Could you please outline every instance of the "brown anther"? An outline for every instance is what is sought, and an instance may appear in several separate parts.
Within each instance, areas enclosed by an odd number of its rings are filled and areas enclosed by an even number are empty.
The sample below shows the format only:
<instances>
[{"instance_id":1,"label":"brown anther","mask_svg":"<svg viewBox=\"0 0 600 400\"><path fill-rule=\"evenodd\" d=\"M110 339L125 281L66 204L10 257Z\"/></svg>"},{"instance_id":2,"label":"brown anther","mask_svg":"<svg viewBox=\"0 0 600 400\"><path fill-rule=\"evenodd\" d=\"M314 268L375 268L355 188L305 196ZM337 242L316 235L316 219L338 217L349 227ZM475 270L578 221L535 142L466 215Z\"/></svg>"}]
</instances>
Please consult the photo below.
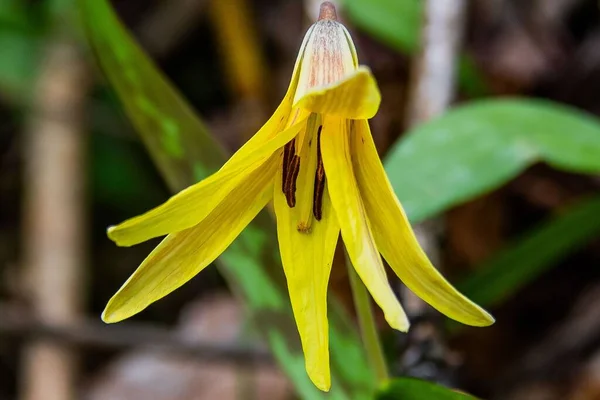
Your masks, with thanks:
<instances>
[{"instance_id":1,"label":"brown anther","mask_svg":"<svg viewBox=\"0 0 600 400\"><path fill-rule=\"evenodd\" d=\"M300 157L295 154L295 139L292 139L284 148L282 182L282 191L286 198L288 206L291 208L295 207L296 201L295 195L296 189L296 180L299 172L300 164Z\"/></svg>"},{"instance_id":2,"label":"brown anther","mask_svg":"<svg viewBox=\"0 0 600 400\"><path fill-rule=\"evenodd\" d=\"M291 155L289 163L287 168L286 175L283 181L283 185L282 189L287 201L288 206L291 208L295 207L296 203L296 181L299 173L300 167L300 157L297 155Z\"/></svg>"},{"instance_id":3,"label":"brown anther","mask_svg":"<svg viewBox=\"0 0 600 400\"><path fill-rule=\"evenodd\" d=\"M326 20L324 19L337 21L337 14L335 6L332 2L326 1L321 4L320 9L318 20Z\"/></svg>"},{"instance_id":4,"label":"brown anther","mask_svg":"<svg viewBox=\"0 0 600 400\"><path fill-rule=\"evenodd\" d=\"M286 187L286 182L289 171L290 164L293 156L295 153L295 139L293 139L284 146L283 162L282 185L282 190L285 194L287 190Z\"/></svg>"},{"instance_id":5,"label":"brown anther","mask_svg":"<svg viewBox=\"0 0 600 400\"><path fill-rule=\"evenodd\" d=\"M322 126L319 126L317 136L317 168L315 174L314 186L313 203L313 214L316 220L319 221L322 219L322 205L325 186L325 181L326 177L321 153L320 145L321 132Z\"/></svg>"},{"instance_id":6,"label":"brown anther","mask_svg":"<svg viewBox=\"0 0 600 400\"><path fill-rule=\"evenodd\" d=\"M290 208L293 208L296 204L296 199L295 195L297 187L297 180L300 169L300 156L294 155L290 164L290 171L288 176L290 183L288 187L287 201Z\"/></svg>"}]
</instances>

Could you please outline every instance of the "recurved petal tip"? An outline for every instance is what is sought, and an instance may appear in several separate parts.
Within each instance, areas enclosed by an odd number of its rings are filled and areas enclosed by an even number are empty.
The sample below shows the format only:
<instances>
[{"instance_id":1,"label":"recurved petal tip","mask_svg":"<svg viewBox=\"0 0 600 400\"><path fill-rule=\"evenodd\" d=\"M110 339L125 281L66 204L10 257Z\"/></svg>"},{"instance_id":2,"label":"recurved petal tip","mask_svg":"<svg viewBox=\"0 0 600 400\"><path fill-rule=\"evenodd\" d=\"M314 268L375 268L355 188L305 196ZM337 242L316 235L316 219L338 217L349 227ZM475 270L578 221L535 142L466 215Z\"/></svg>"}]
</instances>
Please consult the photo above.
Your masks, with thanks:
<instances>
[{"instance_id":1,"label":"recurved petal tip","mask_svg":"<svg viewBox=\"0 0 600 400\"><path fill-rule=\"evenodd\" d=\"M381 95L375 79L369 69L364 66L359 66L356 70L344 77L333 84L296 92L298 97L293 107L300 107L316 113L338 116L349 119L370 119L377 113L381 100Z\"/></svg>"},{"instance_id":2,"label":"recurved petal tip","mask_svg":"<svg viewBox=\"0 0 600 400\"><path fill-rule=\"evenodd\" d=\"M491 314L486 311L482 309L481 310L481 315L479 319L471 325L474 326L481 327L485 327L493 325L495 323L495 319Z\"/></svg>"},{"instance_id":3,"label":"recurved petal tip","mask_svg":"<svg viewBox=\"0 0 600 400\"><path fill-rule=\"evenodd\" d=\"M107 235L111 240L113 239L112 236L114 231L116 227L117 226L111 225L106 230Z\"/></svg>"},{"instance_id":4,"label":"recurved petal tip","mask_svg":"<svg viewBox=\"0 0 600 400\"><path fill-rule=\"evenodd\" d=\"M109 324L113 324L124 320L130 317L140 311L132 312L125 307L124 309L122 304L124 303L120 302L119 293L117 293L109 300L103 311L101 315L101 319L104 323Z\"/></svg>"},{"instance_id":5,"label":"recurved petal tip","mask_svg":"<svg viewBox=\"0 0 600 400\"><path fill-rule=\"evenodd\" d=\"M394 313L391 315L385 314L386 320L390 326L394 329L404 333L408 332L410 327L410 323L406 315L400 307L401 313Z\"/></svg>"},{"instance_id":6,"label":"recurved petal tip","mask_svg":"<svg viewBox=\"0 0 600 400\"><path fill-rule=\"evenodd\" d=\"M127 242L123 237L118 225L116 226L109 226L106 231L108 238L112 241L118 246L123 247L130 247L133 243Z\"/></svg>"},{"instance_id":7,"label":"recurved petal tip","mask_svg":"<svg viewBox=\"0 0 600 400\"><path fill-rule=\"evenodd\" d=\"M119 322L113 318L111 314L107 312L107 309L106 309L102 312L101 317L102 321L105 323L109 324L117 322Z\"/></svg>"},{"instance_id":8,"label":"recurved petal tip","mask_svg":"<svg viewBox=\"0 0 600 400\"><path fill-rule=\"evenodd\" d=\"M316 387L320 390L324 392L329 392L331 385L331 378L329 374L329 369L328 371L329 366L327 364L327 371L321 371L323 370L318 371L309 368L311 367L307 365L307 372L311 380Z\"/></svg>"},{"instance_id":9,"label":"recurved petal tip","mask_svg":"<svg viewBox=\"0 0 600 400\"><path fill-rule=\"evenodd\" d=\"M326 1L321 4L320 9L318 20L323 20L325 19L337 21L337 14L335 6L332 2Z\"/></svg>"}]
</instances>

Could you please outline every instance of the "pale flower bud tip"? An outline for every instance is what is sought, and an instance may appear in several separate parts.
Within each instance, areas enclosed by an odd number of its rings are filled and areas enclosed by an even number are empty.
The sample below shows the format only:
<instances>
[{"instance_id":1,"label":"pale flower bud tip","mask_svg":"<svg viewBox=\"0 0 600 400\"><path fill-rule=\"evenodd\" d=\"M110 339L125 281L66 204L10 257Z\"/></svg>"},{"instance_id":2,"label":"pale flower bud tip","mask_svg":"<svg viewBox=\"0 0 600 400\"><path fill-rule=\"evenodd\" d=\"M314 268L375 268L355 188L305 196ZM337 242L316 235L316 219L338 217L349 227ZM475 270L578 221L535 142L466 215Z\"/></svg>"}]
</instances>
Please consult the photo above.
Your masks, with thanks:
<instances>
[{"instance_id":1,"label":"pale flower bud tip","mask_svg":"<svg viewBox=\"0 0 600 400\"><path fill-rule=\"evenodd\" d=\"M332 2L326 1L321 4L320 9L318 20L324 20L324 19L337 21L337 14L335 6Z\"/></svg>"}]
</instances>

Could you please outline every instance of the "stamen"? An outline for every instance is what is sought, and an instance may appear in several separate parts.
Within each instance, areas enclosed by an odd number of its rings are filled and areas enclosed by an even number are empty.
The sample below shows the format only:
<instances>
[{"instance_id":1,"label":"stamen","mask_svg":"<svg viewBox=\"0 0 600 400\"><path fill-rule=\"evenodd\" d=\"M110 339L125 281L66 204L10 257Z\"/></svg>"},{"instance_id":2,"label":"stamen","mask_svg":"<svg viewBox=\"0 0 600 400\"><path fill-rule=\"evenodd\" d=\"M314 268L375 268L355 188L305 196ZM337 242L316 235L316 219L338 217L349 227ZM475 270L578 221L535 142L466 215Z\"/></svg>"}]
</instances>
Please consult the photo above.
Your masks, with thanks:
<instances>
[{"instance_id":1,"label":"stamen","mask_svg":"<svg viewBox=\"0 0 600 400\"><path fill-rule=\"evenodd\" d=\"M295 139L293 139L284 146L283 162L282 185L282 192L285 193L287 192L286 187L286 182L287 176L289 172L289 166L291 159L295 152Z\"/></svg>"},{"instance_id":2,"label":"stamen","mask_svg":"<svg viewBox=\"0 0 600 400\"><path fill-rule=\"evenodd\" d=\"M297 222L296 227L299 232L309 234L314 220L320 221L322 217L322 206L325 183L325 173L320 150L321 118L318 114L311 114L307 120L306 129L284 147L282 166L282 190L289 208L297 208L292 213L293 217Z\"/></svg>"},{"instance_id":3,"label":"stamen","mask_svg":"<svg viewBox=\"0 0 600 400\"><path fill-rule=\"evenodd\" d=\"M325 186L325 172L323 163L322 159L320 143L322 126L319 126L317 134L317 166L315 174L314 186L313 205L313 214L316 220L319 221L322 219L322 205L323 197Z\"/></svg>"},{"instance_id":4,"label":"stamen","mask_svg":"<svg viewBox=\"0 0 600 400\"><path fill-rule=\"evenodd\" d=\"M297 155L293 155L290 163L288 172L285 183L285 189L284 194L285 194L288 206L291 208L295 207L296 203L296 183L297 179L300 169L300 157Z\"/></svg>"}]
</instances>

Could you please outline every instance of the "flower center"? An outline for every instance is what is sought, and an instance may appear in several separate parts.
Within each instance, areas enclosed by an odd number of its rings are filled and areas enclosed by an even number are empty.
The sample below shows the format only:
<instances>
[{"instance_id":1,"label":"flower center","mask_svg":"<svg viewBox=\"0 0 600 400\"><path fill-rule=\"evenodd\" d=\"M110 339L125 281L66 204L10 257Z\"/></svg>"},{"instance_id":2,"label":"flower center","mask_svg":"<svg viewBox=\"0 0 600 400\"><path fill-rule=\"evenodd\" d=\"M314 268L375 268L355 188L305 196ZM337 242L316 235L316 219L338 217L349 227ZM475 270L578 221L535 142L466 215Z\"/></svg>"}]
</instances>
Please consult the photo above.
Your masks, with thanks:
<instances>
[{"instance_id":1,"label":"flower center","mask_svg":"<svg viewBox=\"0 0 600 400\"><path fill-rule=\"evenodd\" d=\"M286 145L284 149L283 159L282 190L286 198L287 203L290 208L299 207L298 214L297 230L304 233L310 233L313 218L320 222L322 218L322 205L325 186L325 172L321 155L320 144L321 126L321 117L316 114L311 114L307 121L307 125L304 131Z\"/></svg>"}]
</instances>

